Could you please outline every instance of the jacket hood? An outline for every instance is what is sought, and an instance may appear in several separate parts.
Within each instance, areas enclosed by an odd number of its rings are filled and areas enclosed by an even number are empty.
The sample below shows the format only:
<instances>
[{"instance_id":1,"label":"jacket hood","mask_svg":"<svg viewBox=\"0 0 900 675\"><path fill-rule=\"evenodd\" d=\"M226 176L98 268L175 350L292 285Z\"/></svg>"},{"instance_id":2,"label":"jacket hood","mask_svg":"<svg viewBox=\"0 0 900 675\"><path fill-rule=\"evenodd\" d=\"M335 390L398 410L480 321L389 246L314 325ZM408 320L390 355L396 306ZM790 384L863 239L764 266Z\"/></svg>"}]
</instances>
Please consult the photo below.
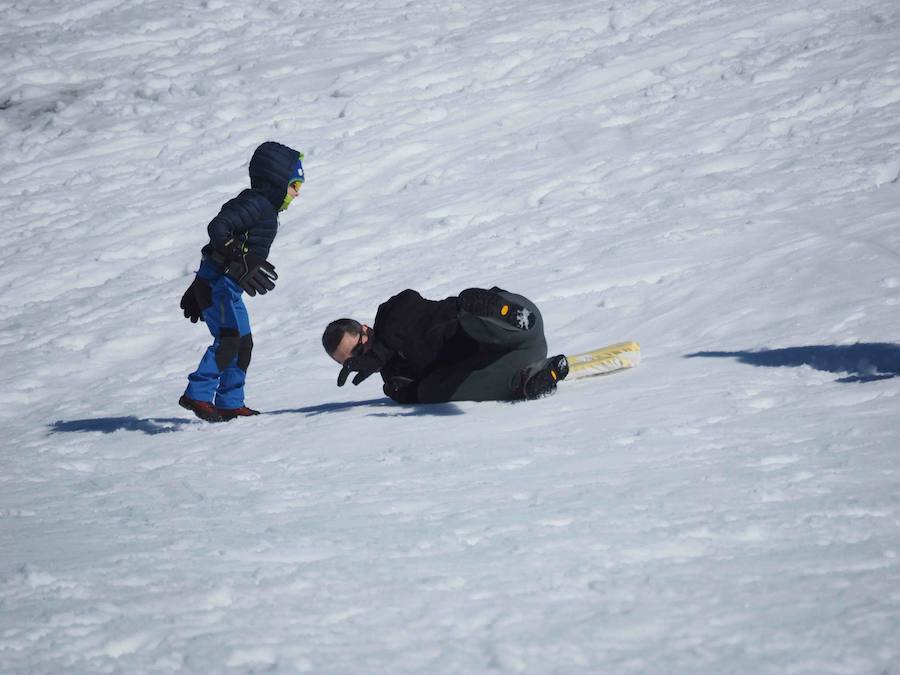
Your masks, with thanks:
<instances>
[{"instance_id":1,"label":"jacket hood","mask_svg":"<svg viewBox=\"0 0 900 675\"><path fill-rule=\"evenodd\" d=\"M282 144L272 141L261 143L254 152L249 165L249 173L252 188L263 193L276 209L280 208L285 198L289 184L297 179L297 167L300 156L300 152Z\"/></svg>"}]
</instances>

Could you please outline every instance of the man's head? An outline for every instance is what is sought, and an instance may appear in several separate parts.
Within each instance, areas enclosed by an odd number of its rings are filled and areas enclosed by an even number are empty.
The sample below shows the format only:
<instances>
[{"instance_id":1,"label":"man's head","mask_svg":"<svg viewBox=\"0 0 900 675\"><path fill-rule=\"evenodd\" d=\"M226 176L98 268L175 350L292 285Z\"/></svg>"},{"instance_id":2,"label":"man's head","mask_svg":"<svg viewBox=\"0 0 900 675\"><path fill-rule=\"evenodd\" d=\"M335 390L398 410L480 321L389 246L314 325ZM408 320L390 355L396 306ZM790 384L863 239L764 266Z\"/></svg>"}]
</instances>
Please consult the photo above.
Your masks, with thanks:
<instances>
[{"instance_id":1,"label":"man's head","mask_svg":"<svg viewBox=\"0 0 900 675\"><path fill-rule=\"evenodd\" d=\"M322 344L327 354L338 363L342 365L352 356L358 356L367 352L371 349L370 341L373 333L372 329L352 319L342 318L331 322L326 328L322 337Z\"/></svg>"}]
</instances>

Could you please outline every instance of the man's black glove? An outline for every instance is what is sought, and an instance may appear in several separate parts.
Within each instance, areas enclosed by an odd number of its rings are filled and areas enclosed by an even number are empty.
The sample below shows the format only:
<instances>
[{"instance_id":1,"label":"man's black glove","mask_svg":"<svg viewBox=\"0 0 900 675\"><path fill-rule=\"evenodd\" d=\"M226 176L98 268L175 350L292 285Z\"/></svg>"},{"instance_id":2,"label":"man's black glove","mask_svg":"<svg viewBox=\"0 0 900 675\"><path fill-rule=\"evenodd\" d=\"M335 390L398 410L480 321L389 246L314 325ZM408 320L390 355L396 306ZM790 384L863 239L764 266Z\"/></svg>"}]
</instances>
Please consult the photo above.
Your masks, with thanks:
<instances>
[{"instance_id":1,"label":"man's black glove","mask_svg":"<svg viewBox=\"0 0 900 675\"><path fill-rule=\"evenodd\" d=\"M337 379L337 385L341 387L345 384L350 372L357 372L352 381L355 386L382 368L395 352L373 338L369 350L358 356L352 356L345 361Z\"/></svg>"},{"instance_id":2,"label":"man's black glove","mask_svg":"<svg viewBox=\"0 0 900 675\"><path fill-rule=\"evenodd\" d=\"M208 281L199 277L196 277L181 298L180 306L183 311L185 317L193 323L204 320L201 312L212 304L212 290Z\"/></svg>"},{"instance_id":3,"label":"man's black glove","mask_svg":"<svg viewBox=\"0 0 900 675\"><path fill-rule=\"evenodd\" d=\"M275 288L275 281L278 277L274 266L261 256L247 251L243 245L236 241L229 242L226 256L227 260L225 274L232 278L252 297L258 294L262 295Z\"/></svg>"},{"instance_id":4,"label":"man's black glove","mask_svg":"<svg viewBox=\"0 0 900 675\"><path fill-rule=\"evenodd\" d=\"M383 390L386 396L401 404L418 403L417 388L416 382L411 378L400 376L392 376L384 385Z\"/></svg>"}]
</instances>

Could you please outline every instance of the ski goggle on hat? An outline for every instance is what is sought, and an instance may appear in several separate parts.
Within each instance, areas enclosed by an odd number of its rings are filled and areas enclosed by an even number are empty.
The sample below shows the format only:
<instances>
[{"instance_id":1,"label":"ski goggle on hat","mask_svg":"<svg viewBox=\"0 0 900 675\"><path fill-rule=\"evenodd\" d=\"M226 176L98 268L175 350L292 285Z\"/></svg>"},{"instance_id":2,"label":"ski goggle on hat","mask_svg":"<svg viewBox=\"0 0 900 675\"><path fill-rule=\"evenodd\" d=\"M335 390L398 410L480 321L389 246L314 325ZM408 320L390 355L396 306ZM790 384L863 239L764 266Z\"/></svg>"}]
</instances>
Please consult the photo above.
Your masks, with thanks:
<instances>
[{"instance_id":1,"label":"ski goggle on hat","mask_svg":"<svg viewBox=\"0 0 900 675\"><path fill-rule=\"evenodd\" d=\"M304 153L300 152L291 177L288 182L289 185L295 183L305 183L305 176L302 161L304 157Z\"/></svg>"}]
</instances>

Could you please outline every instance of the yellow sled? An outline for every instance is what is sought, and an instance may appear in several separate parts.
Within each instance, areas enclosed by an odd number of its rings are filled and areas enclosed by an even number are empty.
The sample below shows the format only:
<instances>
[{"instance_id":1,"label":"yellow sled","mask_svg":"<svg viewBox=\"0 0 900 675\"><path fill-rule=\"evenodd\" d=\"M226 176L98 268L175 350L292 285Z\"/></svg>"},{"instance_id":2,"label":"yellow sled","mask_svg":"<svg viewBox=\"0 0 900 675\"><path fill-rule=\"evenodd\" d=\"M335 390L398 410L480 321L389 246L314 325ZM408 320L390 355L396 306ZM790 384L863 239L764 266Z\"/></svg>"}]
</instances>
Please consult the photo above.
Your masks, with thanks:
<instances>
[{"instance_id":1,"label":"yellow sled","mask_svg":"<svg viewBox=\"0 0 900 675\"><path fill-rule=\"evenodd\" d=\"M591 376L605 374L633 367L640 363L641 355L639 342L629 341L614 344L590 351L572 355L566 355L569 367L569 373L567 379L578 379Z\"/></svg>"}]
</instances>

